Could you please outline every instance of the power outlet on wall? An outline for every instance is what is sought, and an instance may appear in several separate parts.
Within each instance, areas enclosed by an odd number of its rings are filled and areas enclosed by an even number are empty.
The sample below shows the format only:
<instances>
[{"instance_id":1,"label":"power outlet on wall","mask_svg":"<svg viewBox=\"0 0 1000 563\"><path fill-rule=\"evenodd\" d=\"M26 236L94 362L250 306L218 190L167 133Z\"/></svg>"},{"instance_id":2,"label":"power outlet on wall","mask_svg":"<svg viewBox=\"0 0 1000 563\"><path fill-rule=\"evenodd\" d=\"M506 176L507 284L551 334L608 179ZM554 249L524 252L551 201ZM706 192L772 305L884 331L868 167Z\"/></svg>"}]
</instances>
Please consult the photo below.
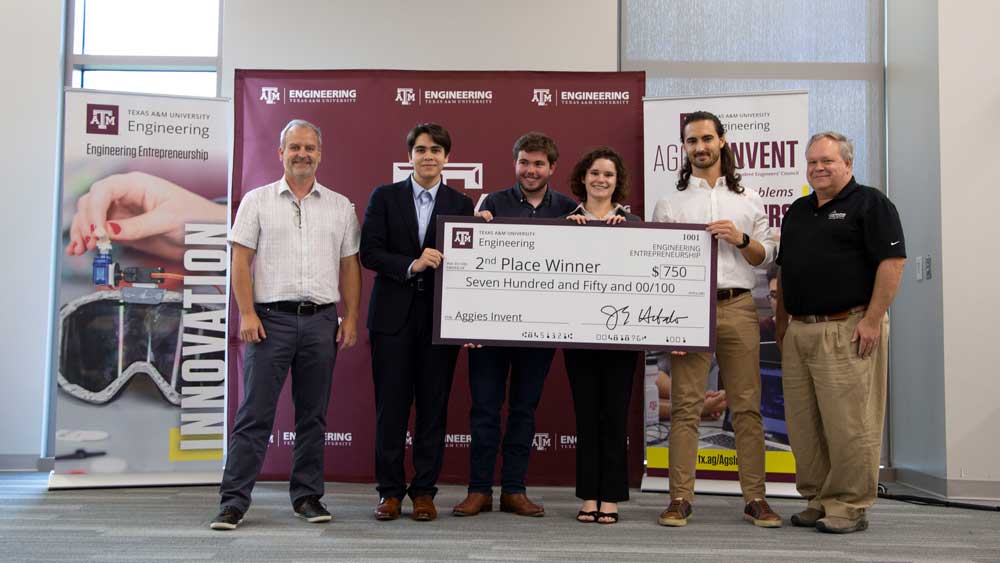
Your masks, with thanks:
<instances>
[{"instance_id":1,"label":"power outlet on wall","mask_svg":"<svg viewBox=\"0 0 1000 563\"><path fill-rule=\"evenodd\" d=\"M916 279L919 283L919 281L923 281L924 277L924 256L917 256L915 268L916 272Z\"/></svg>"}]
</instances>

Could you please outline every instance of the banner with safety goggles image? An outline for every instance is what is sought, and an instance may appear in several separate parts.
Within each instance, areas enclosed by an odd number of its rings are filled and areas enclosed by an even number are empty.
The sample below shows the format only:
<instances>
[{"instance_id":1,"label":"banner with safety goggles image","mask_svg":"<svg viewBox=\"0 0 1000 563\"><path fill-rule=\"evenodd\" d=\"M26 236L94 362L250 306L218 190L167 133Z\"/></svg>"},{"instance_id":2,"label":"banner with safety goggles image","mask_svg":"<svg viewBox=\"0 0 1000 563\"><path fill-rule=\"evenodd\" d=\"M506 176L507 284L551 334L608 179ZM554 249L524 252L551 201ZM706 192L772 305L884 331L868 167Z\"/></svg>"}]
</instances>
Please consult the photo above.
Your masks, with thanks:
<instances>
[{"instance_id":1,"label":"banner with safety goggles image","mask_svg":"<svg viewBox=\"0 0 1000 563\"><path fill-rule=\"evenodd\" d=\"M64 147L57 362L55 366L55 467L49 488L218 482L224 455L226 371L228 166L226 100L69 90L65 92Z\"/></svg>"}]
</instances>

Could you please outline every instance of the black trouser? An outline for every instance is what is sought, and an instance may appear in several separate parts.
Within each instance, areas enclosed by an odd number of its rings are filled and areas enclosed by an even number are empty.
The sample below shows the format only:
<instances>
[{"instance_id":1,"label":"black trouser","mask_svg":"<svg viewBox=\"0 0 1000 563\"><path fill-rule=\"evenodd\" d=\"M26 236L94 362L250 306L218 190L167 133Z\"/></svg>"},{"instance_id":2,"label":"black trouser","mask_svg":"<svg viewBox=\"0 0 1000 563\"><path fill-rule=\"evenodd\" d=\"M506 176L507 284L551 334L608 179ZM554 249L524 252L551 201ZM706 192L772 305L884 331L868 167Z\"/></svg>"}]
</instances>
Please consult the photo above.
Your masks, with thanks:
<instances>
[{"instance_id":1,"label":"black trouser","mask_svg":"<svg viewBox=\"0 0 1000 563\"><path fill-rule=\"evenodd\" d=\"M244 397L237 413L230 438L225 469L220 489L222 506L232 506L244 512L250 507L252 489L263 464L281 390L290 368L296 432L290 487L290 496L293 503L307 495L323 496L324 492L324 440L332 374L337 354L336 337L338 322L336 307L329 307L315 314L301 316L271 310L256 304L255 309L260 318L267 338L258 343L247 343L245 348L244 371Z\"/></svg>"},{"instance_id":2,"label":"black trouser","mask_svg":"<svg viewBox=\"0 0 1000 563\"><path fill-rule=\"evenodd\" d=\"M432 327L432 296L427 292L418 294L413 300L407 321L399 332L392 334L370 333L376 411L375 466L377 489L381 497L403 498L408 492L411 497L437 494L436 484L443 462L447 409L459 347L431 345ZM404 466L406 433L411 407L414 403L416 408L413 441L413 479L407 489Z\"/></svg>"},{"instance_id":3,"label":"black trouser","mask_svg":"<svg viewBox=\"0 0 1000 563\"><path fill-rule=\"evenodd\" d=\"M577 428L576 461L576 495L579 499L618 502L628 500L627 425L632 386L639 355L636 351L564 349L564 359L573 397Z\"/></svg>"}]
</instances>

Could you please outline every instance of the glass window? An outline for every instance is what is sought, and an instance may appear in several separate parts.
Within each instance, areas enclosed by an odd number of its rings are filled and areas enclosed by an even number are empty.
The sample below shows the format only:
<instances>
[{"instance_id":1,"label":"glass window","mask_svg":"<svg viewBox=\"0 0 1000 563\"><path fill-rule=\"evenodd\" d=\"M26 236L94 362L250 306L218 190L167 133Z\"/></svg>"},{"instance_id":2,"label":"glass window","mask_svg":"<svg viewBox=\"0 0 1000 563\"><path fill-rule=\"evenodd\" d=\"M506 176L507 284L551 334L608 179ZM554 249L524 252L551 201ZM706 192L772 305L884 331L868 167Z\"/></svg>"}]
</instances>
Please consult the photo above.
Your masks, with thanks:
<instances>
[{"instance_id":1,"label":"glass window","mask_svg":"<svg viewBox=\"0 0 1000 563\"><path fill-rule=\"evenodd\" d=\"M216 72L150 71L121 71L87 70L82 72L81 88L160 94L200 96L205 97L216 97Z\"/></svg>"},{"instance_id":2,"label":"glass window","mask_svg":"<svg viewBox=\"0 0 1000 563\"><path fill-rule=\"evenodd\" d=\"M85 0L76 0L74 46L74 53L89 55L141 56L193 56L216 57L218 52L219 3L214 1L200 0Z\"/></svg>"},{"instance_id":3,"label":"glass window","mask_svg":"<svg viewBox=\"0 0 1000 563\"><path fill-rule=\"evenodd\" d=\"M73 13L73 26L67 30L67 44L72 43L73 51L67 58L67 79L69 87L143 93L213 97L217 94L217 75L220 65L218 49L221 0L68 0L68 9Z\"/></svg>"},{"instance_id":4,"label":"glass window","mask_svg":"<svg viewBox=\"0 0 1000 563\"><path fill-rule=\"evenodd\" d=\"M741 62L830 62L853 63L880 62L883 56L882 37L882 2L869 0L703 0L696 2L681 2L674 0L622 0L622 60L635 60ZM836 32L829 33L830 26L836 26Z\"/></svg>"},{"instance_id":5,"label":"glass window","mask_svg":"<svg viewBox=\"0 0 1000 563\"><path fill-rule=\"evenodd\" d=\"M855 142L855 172L860 182L885 187L884 48L884 0L702 0L698 2L680 2L673 0L621 0L621 69L647 72L647 96L658 97L719 95L792 90L808 90L810 102L809 133L835 129L849 136ZM719 78L730 73L741 78Z\"/></svg>"}]
</instances>

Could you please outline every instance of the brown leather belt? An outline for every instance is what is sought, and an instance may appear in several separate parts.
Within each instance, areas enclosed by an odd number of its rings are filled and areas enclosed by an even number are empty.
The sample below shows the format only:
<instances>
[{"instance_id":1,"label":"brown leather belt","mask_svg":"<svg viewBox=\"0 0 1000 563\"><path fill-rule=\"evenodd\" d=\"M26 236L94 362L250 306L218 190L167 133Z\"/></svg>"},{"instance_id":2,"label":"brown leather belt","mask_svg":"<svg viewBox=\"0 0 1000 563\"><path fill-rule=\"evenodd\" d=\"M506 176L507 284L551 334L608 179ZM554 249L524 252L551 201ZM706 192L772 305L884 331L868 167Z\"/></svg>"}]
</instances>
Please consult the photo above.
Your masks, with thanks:
<instances>
[{"instance_id":1,"label":"brown leather belt","mask_svg":"<svg viewBox=\"0 0 1000 563\"><path fill-rule=\"evenodd\" d=\"M867 307L865 306L858 306L842 312L826 315L791 315L792 320L805 323L813 323L833 321L844 320L854 314L866 311Z\"/></svg>"},{"instance_id":2,"label":"brown leather belt","mask_svg":"<svg viewBox=\"0 0 1000 563\"><path fill-rule=\"evenodd\" d=\"M721 289L717 290L717 301L721 301L731 299L750 291L749 289L741 288L728 288L726 289Z\"/></svg>"}]
</instances>

